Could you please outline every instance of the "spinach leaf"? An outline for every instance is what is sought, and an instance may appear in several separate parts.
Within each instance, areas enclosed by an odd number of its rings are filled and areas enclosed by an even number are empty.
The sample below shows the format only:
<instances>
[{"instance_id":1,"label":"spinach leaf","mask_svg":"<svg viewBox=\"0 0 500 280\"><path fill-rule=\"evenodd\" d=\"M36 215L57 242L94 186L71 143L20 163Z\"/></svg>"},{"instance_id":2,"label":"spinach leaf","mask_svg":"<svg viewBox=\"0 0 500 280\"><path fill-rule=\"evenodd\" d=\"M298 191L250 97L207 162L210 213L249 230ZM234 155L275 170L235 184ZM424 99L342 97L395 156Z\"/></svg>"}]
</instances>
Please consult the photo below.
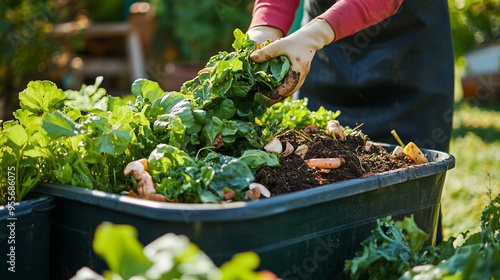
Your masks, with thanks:
<instances>
[{"instance_id":1,"label":"spinach leaf","mask_svg":"<svg viewBox=\"0 0 500 280\"><path fill-rule=\"evenodd\" d=\"M27 110L32 113L39 114L46 112L50 112L55 107L57 103L62 101L66 98L66 94L62 90L58 89L56 85L52 82L48 81L33 81L28 83L27 87L24 91L19 94L20 105L21 109Z\"/></svg>"}]
</instances>

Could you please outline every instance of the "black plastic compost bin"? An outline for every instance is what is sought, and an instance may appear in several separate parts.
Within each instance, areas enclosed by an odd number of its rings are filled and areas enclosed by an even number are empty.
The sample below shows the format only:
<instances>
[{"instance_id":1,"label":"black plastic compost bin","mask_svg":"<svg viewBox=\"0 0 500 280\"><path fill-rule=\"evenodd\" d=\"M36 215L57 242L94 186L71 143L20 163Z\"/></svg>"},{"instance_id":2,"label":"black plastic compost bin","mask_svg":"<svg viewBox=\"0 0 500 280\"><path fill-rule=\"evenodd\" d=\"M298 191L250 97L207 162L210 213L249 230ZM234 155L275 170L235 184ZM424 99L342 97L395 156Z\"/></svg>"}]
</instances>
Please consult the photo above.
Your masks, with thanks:
<instances>
[{"instance_id":1,"label":"black plastic compost bin","mask_svg":"<svg viewBox=\"0 0 500 280\"><path fill-rule=\"evenodd\" d=\"M9 209L5 206L0 206L0 279L18 280L35 279L44 280L49 279L50 247L51 211L55 206L55 201L51 196L43 195L30 197L18 204L15 204L13 209ZM10 213L14 214L12 217Z\"/></svg>"},{"instance_id":2,"label":"black plastic compost bin","mask_svg":"<svg viewBox=\"0 0 500 280\"><path fill-rule=\"evenodd\" d=\"M52 228L51 279L67 279L83 266L88 266L98 272L105 270L107 266L93 253L92 244L94 232L97 226L104 221L135 226L139 233L139 239L144 245L169 232L186 235L213 259L217 266L228 260L236 253L246 251L256 251L261 259L261 269L271 270L283 279L338 279L345 277L342 272L345 259L353 257L354 253L361 249L360 242L366 238L375 226L377 219L391 215L398 220L413 214L417 224L430 235L429 243L435 239L440 202L446 171L454 167L454 157L446 153L424 149L431 163L384 173L364 178L351 180L255 201L220 204L197 204L161 203L69 186L59 185L43 185L38 188L40 192L55 196L58 210L54 212Z\"/></svg>"}]
</instances>

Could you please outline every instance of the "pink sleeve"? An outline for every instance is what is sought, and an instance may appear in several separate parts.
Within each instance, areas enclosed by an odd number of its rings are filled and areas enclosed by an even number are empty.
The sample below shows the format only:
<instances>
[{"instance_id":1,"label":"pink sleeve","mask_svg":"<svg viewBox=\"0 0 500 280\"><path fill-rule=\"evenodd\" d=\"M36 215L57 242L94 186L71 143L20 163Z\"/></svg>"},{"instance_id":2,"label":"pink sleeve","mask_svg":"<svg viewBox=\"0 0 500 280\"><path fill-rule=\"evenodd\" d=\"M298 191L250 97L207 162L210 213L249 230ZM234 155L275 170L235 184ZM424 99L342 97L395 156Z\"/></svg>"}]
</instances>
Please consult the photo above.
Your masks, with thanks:
<instances>
[{"instance_id":1,"label":"pink sleeve","mask_svg":"<svg viewBox=\"0 0 500 280\"><path fill-rule=\"evenodd\" d=\"M295 18L295 14L297 9L300 4L300 0L256 0L254 6L253 12L252 21L249 28L257 26L266 25L273 26L279 28L286 34L287 34L291 27Z\"/></svg>"},{"instance_id":2,"label":"pink sleeve","mask_svg":"<svg viewBox=\"0 0 500 280\"><path fill-rule=\"evenodd\" d=\"M338 0L335 4L317 18L323 19L329 22L335 32L336 37L335 41L353 34L368 27L378 23L395 14L404 0Z\"/></svg>"}]
</instances>

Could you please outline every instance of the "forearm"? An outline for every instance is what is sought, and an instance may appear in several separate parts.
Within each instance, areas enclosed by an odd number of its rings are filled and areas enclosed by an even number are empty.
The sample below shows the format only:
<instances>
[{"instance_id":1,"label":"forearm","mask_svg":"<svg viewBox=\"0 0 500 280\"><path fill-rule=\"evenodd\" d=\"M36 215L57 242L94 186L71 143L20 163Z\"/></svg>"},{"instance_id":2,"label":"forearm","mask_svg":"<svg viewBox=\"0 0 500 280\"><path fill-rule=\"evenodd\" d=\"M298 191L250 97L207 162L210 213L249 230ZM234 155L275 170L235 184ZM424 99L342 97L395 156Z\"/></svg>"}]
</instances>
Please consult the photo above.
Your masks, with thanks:
<instances>
[{"instance_id":1,"label":"forearm","mask_svg":"<svg viewBox=\"0 0 500 280\"><path fill-rule=\"evenodd\" d=\"M295 15L297 9L300 4L300 0L256 0L252 16L252 21L250 25L249 29L256 26L260 26L264 25L276 27L282 30L283 34L287 34L293 23Z\"/></svg>"},{"instance_id":2,"label":"forearm","mask_svg":"<svg viewBox=\"0 0 500 280\"><path fill-rule=\"evenodd\" d=\"M380 22L396 13L400 6L403 0L338 0L334 5L325 12L317 17L318 18L326 20L332 27L335 33L335 41L345 37L346 37Z\"/></svg>"}]
</instances>

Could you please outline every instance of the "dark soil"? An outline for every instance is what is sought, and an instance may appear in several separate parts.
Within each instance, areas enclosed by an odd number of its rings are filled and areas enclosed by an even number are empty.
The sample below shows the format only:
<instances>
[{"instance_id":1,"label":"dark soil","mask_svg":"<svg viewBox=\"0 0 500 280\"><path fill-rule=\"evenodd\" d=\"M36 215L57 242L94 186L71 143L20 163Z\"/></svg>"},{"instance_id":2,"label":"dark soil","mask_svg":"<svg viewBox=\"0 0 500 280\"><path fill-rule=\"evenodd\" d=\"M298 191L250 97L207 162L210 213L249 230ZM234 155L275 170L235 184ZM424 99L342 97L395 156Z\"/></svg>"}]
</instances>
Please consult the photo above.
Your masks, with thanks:
<instances>
[{"instance_id":1,"label":"dark soil","mask_svg":"<svg viewBox=\"0 0 500 280\"><path fill-rule=\"evenodd\" d=\"M376 145L372 145L369 152L364 152L362 148L365 142L370 140L358 130L348 135L346 141L337 140L330 137L317 134L307 135L311 142L294 131L280 137L281 143L290 142L296 148L304 143L309 147L304 159L293 153L288 156L280 158L281 167L269 167L259 169L256 174L255 181L264 185L271 191L272 195L278 195L315 187L356 178L360 178L383 172L410 166L411 162L403 155L398 157L391 155L391 151L386 151L383 147ZM336 169L332 169L328 172L317 168L311 168L306 164L304 160L314 158L331 158L338 157L345 159L345 163Z\"/></svg>"}]
</instances>

